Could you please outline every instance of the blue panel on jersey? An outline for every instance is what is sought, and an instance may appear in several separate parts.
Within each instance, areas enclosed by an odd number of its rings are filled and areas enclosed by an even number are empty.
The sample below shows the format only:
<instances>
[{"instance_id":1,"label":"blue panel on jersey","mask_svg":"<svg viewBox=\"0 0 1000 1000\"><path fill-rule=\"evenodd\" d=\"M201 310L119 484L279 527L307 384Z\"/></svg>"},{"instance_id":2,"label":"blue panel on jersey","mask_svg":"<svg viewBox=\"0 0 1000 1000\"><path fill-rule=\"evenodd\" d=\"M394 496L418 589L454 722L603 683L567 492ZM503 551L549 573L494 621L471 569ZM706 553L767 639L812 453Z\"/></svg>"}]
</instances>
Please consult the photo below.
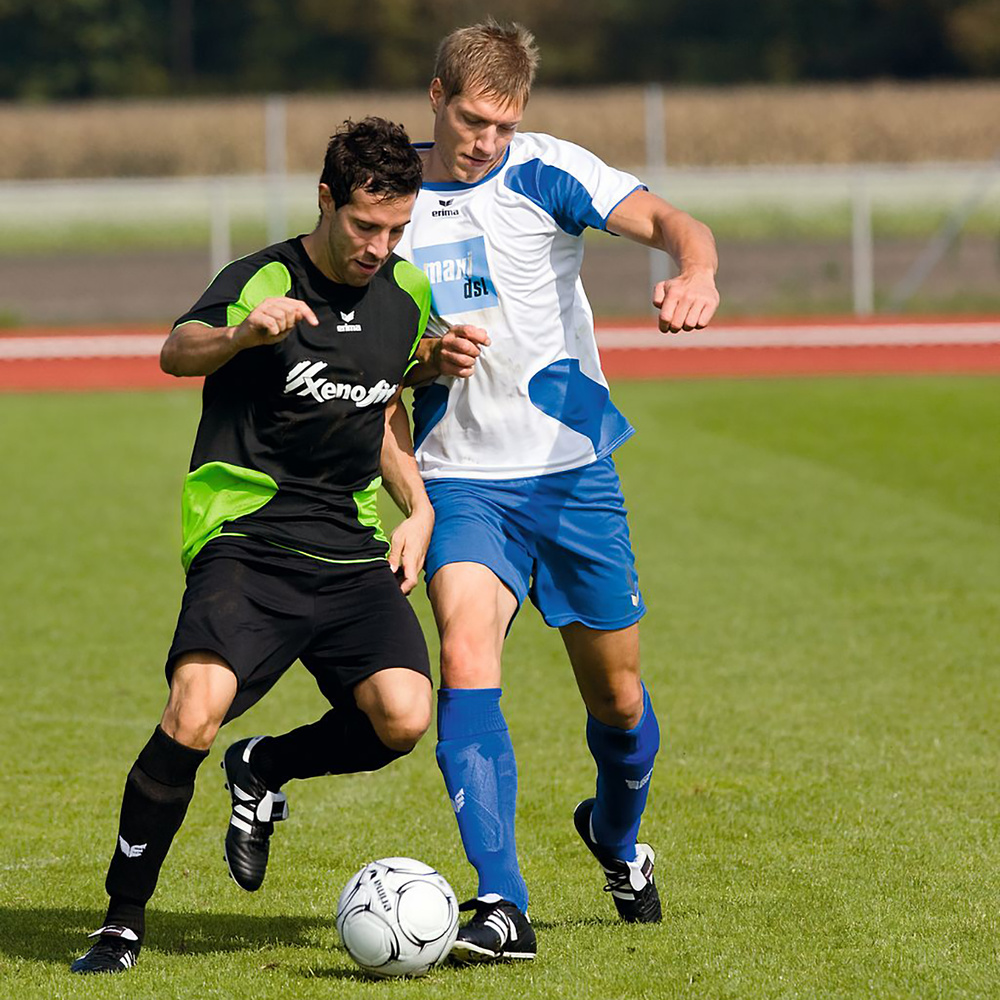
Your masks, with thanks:
<instances>
[{"instance_id":1,"label":"blue panel on jersey","mask_svg":"<svg viewBox=\"0 0 1000 1000\"><path fill-rule=\"evenodd\" d=\"M425 272L431 284L434 312L441 316L492 307L498 304L495 288L491 279L484 238L480 236L456 242L412 248L413 262Z\"/></svg>"},{"instance_id":2,"label":"blue panel on jersey","mask_svg":"<svg viewBox=\"0 0 1000 1000\"><path fill-rule=\"evenodd\" d=\"M414 429L414 447L418 448L428 434L444 415L446 411L449 392L449 388L445 385L438 383L416 389L414 393L413 411Z\"/></svg>"},{"instance_id":3,"label":"blue panel on jersey","mask_svg":"<svg viewBox=\"0 0 1000 1000\"><path fill-rule=\"evenodd\" d=\"M579 235L588 227L605 230L605 221L594 208L590 194L582 183L566 171L534 159L510 168L503 181L511 190L524 196L551 215L561 229L571 235Z\"/></svg>"},{"instance_id":4,"label":"blue panel on jersey","mask_svg":"<svg viewBox=\"0 0 1000 1000\"><path fill-rule=\"evenodd\" d=\"M531 402L543 412L590 439L598 459L608 454L634 432L630 424L611 402L608 389L582 373L577 359L567 358L551 364L534 375L529 382L528 390Z\"/></svg>"}]
</instances>

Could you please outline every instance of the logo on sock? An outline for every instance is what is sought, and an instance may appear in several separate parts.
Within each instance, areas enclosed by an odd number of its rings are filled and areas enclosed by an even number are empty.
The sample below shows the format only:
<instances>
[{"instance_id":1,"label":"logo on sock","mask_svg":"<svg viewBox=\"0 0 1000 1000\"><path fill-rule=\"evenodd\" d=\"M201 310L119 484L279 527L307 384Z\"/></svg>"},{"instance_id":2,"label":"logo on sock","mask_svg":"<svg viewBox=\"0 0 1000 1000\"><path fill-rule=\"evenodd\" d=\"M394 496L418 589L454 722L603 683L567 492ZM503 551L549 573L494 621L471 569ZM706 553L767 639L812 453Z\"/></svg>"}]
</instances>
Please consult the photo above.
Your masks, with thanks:
<instances>
[{"instance_id":1,"label":"logo on sock","mask_svg":"<svg viewBox=\"0 0 1000 1000\"><path fill-rule=\"evenodd\" d=\"M140 858L148 845L146 844L129 845L123 837L119 836L119 843L121 851L128 858Z\"/></svg>"},{"instance_id":2,"label":"logo on sock","mask_svg":"<svg viewBox=\"0 0 1000 1000\"><path fill-rule=\"evenodd\" d=\"M628 787L633 790L640 790L650 781L653 769L652 768L639 780L625 779Z\"/></svg>"},{"instance_id":3,"label":"logo on sock","mask_svg":"<svg viewBox=\"0 0 1000 1000\"><path fill-rule=\"evenodd\" d=\"M459 790L451 801L456 816L461 811L465 803L465 794L464 787Z\"/></svg>"}]
</instances>

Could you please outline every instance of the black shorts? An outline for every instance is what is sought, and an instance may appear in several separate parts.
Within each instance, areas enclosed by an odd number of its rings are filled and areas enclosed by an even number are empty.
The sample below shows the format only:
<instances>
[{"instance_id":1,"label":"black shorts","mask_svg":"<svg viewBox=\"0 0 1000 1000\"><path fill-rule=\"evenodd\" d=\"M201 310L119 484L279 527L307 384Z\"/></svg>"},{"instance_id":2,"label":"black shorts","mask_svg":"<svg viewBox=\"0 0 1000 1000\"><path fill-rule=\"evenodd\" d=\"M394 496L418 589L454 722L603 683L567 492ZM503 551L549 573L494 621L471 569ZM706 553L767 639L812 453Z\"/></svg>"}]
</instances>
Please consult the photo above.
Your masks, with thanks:
<instances>
[{"instance_id":1,"label":"black shorts","mask_svg":"<svg viewBox=\"0 0 1000 1000\"><path fill-rule=\"evenodd\" d=\"M328 563L246 537L213 538L191 562L175 635L165 665L168 683L179 655L205 650L222 657L238 678L238 692L224 721L235 719L258 701L298 658L312 674L324 696L335 706L353 698L351 691L357 683L381 670L396 667L409 668L431 678L426 645L417 619L385 560L344 565Z\"/></svg>"}]
</instances>

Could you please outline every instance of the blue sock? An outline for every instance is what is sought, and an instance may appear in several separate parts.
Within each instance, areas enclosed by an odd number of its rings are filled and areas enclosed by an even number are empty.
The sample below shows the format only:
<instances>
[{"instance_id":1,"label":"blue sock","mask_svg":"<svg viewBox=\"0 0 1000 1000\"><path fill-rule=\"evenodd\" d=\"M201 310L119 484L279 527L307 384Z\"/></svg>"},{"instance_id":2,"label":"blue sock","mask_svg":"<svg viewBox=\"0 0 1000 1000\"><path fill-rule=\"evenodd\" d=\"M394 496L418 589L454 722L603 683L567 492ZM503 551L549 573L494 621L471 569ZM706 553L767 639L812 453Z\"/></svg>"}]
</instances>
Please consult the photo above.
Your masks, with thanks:
<instances>
[{"instance_id":1,"label":"blue sock","mask_svg":"<svg viewBox=\"0 0 1000 1000\"><path fill-rule=\"evenodd\" d=\"M593 833L597 843L615 857L628 861L636 859L635 849L641 817L646 805L654 759L660 744L659 728L647 690L643 687L644 697L643 714L637 726L629 731L605 725L588 713L587 732L588 745L597 764L597 794L592 816Z\"/></svg>"},{"instance_id":2,"label":"blue sock","mask_svg":"<svg viewBox=\"0 0 1000 1000\"><path fill-rule=\"evenodd\" d=\"M517 862L515 838L515 813L517 786L516 762L506 723L499 706L500 688L484 689L440 689L438 696L438 739L436 755L456 817L466 855L479 875L478 896L496 893L526 911L528 902L528 893Z\"/></svg>"}]
</instances>

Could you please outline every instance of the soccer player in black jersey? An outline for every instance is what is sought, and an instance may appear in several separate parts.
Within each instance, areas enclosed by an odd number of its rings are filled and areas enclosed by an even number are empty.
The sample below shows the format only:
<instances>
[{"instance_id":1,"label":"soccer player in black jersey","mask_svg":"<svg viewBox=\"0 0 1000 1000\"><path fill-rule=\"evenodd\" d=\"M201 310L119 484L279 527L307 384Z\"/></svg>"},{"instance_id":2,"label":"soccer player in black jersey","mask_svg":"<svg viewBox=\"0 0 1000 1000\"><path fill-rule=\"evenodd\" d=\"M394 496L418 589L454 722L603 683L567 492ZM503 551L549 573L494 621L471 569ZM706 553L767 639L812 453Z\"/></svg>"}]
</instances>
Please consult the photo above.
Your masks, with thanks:
<instances>
[{"instance_id":1,"label":"soccer player in black jersey","mask_svg":"<svg viewBox=\"0 0 1000 1000\"><path fill-rule=\"evenodd\" d=\"M143 940L145 907L194 790L195 775L221 726L257 702L296 659L301 659L333 707L320 720L281 736L242 740L229 747L222 762L233 804L224 849L231 874L242 888L255 891L263 881L273 823L288 816L282 786L291 778L376 770L410 751L429 725L431 692L427 651L416 618L404 596L415 586L433 527L433 514L414 461L408 417L398 396L427 320L431 294L424 273L392 253L408 221L421 178L420 162L402 128L377 118L344 125L329 143L319 187L320 220L314 231L237 260L223 269L192 309L178 320L161 351L161 367L175 376L205 376L202 416L183 493L183 562L188 577L176 631L165 666L171 692L160 722L127 775L115 848L105 884L111 902L94 946L71 966L74 972L118 972L134 966ZM377 518L376 493L382 480L406 518L387 540Z\"/></svg>"}]
</instances>

